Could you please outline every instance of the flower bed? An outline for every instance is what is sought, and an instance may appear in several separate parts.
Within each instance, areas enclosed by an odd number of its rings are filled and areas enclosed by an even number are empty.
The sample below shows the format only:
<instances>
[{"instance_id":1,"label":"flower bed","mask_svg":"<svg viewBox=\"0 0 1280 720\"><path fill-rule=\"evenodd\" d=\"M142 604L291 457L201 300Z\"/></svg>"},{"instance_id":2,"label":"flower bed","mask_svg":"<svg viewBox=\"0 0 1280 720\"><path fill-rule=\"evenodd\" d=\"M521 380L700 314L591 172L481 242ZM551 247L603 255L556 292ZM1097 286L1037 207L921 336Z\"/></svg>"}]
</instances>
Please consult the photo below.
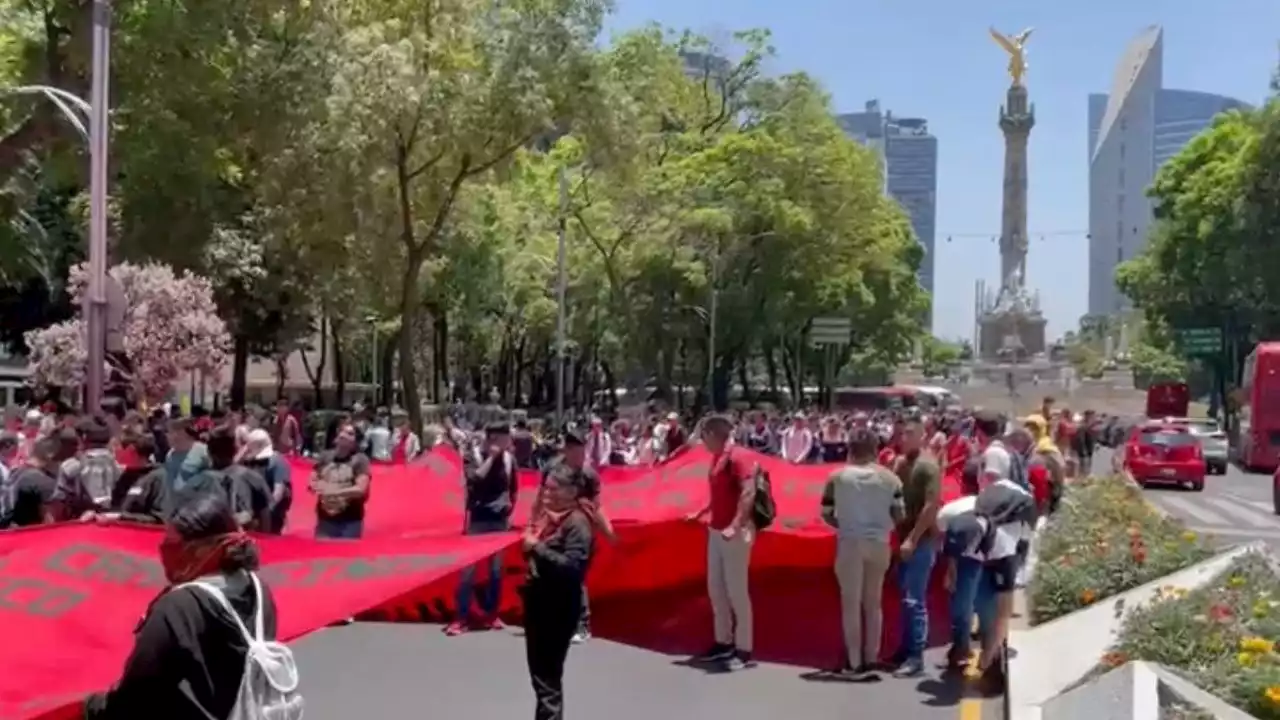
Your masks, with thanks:
<instances>
[{"instance_id":1,"label":"flower bed","mask_svg":"<svg viewBox=\"0 0 1280 720\"><path fill-rule=\"evenodd\" d=\"M1212 556L1210 544L1176 520L1156 511L1142 498L1142 491L1122 476L1103 476L1079 481L1070 486L1060 509L1043 532L1039 541L1037 569L1027 594L1031 625L1043 623L1172 573Z\"/></svg>"},{"instance_id":2,"label":"flower bed","mask_svg":"<svg viewBox=\"0 0 1280 720\"><path fill-rule=\"evenodd\" d=\"M1253 553L1238 561L1230 570L1202 588L1189 592L1181 588L1165 587L1155 601L1132 612L1121 631L1118 641L1101 660L1098 673L1136 659L1167 665L1208 692L1262 720L1280 720L1280 654L1276 643L1280 638L1280 580L1265 558Z\"/></svg>"}]
</instances>

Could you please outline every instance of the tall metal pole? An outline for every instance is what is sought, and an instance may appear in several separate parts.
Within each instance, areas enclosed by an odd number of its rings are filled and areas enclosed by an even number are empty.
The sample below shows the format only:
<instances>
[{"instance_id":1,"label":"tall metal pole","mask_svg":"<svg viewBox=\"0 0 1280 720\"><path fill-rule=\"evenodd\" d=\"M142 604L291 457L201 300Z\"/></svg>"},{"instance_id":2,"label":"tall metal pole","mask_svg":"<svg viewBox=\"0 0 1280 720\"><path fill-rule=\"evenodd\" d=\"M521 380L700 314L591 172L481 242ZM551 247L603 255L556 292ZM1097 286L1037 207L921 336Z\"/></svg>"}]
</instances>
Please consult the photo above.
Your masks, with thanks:
<instances>
[{"instance_id":1,"label":"tall metal pole","mask_svg":"<svg viewBox=\"0 0 1280 720\"><path fill-rule=\"evenodd\" d=\"M708 404L712 411L716 410L714 393L718 306L718 296L719 250L717 245L716 253L712 260L711 273L711 291L709 313L709 331L707 369L707 380Z\"/></svg>"},{"instance_id":2,"label":"tall metal pole","mask_svg":"<svg viewBox=\"0 0 1280 720\"><path fill-rule=\"evenodd\" d=\"M557 358L556 407L557 424L563 425L565 417L566 352L567 313L566 302L567 280L566 253L566 238L568 203L568 179L563 167L559 172L559 207L557 249L557 330L556 334Z\"/></svg>"},{"instance_id":3,"label":"tall metal pole","mask_svg":"<svg viewBox=\"0 0 1280 720\"><path fill-rule=\"evenodd\" d=\"M104 388L106 341L107 212L109 125L109 87L111 7L108 0L93 0L93 10L90 121L90 175L89 274L84 310L87 348L85 395L85 411L96 412L100 406Z\"/></svg>"},{"instance_id":4,"label":"tall metal pole","mask_svg":"<svg viewBox=\"0 0 1280 720\"><path fill-rule=\"evenodd\" d=\"M376 408L380 403L379 368L378 341L378 329L376 325L372 329L371 356L372 379L373 391L373 403Z\"/></svg>"}]
</instances>

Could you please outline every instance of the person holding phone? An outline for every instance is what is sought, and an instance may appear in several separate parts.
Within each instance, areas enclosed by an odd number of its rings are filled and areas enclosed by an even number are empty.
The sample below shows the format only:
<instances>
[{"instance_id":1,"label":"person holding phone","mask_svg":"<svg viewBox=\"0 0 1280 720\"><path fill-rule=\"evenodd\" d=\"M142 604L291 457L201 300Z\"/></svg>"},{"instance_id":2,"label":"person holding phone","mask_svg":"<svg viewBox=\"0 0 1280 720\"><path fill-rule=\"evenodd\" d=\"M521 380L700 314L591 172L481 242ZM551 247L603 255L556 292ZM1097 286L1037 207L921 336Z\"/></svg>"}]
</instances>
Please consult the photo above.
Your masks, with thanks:
<instances>
[{"instance_id":1,"label":"person holding phone","mask_svg":"<svg viewBox=\"0 0 1280 720\"><path fill-rule=\"evenodd\" d=\"M464 534L470 535L508 532L511 528L511 515L518 498L517 462L511 449L511 431L506 424L496 423L487 426L479 456L466 461L464 469L465 489ZM501 596L502 554L495 554L489 561L490 581L481 600L481 616L478 620L479 628L489 630L500 629L504 626L498 615L498 607ZM470 612L474 591L475 565L462 571L456 596L456 618L444 629L447 635L457 635L467 632L473 625Z\"/></svg>"}]
</instances>

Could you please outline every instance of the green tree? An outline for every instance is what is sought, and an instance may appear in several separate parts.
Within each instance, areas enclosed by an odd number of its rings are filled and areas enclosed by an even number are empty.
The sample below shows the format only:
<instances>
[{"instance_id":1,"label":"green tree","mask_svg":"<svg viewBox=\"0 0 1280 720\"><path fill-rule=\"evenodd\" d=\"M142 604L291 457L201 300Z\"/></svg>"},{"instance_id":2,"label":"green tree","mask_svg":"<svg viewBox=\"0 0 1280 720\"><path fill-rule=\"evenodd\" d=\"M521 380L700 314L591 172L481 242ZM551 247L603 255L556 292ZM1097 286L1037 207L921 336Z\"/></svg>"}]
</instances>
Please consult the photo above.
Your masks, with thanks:
<instances>
[{"instance_id":1,"label":"green tree","mask_svg":"<svg viewBox=\"0 0 1280 720\"><path fill-rule=\"evenodd\" d=\"M949 370L961 361L963 348L960 344L945 341L933 336L926 336L921 343L921 361L923 373L928 376L938 376L946 374Z\"/></svg>"}]
</instances>

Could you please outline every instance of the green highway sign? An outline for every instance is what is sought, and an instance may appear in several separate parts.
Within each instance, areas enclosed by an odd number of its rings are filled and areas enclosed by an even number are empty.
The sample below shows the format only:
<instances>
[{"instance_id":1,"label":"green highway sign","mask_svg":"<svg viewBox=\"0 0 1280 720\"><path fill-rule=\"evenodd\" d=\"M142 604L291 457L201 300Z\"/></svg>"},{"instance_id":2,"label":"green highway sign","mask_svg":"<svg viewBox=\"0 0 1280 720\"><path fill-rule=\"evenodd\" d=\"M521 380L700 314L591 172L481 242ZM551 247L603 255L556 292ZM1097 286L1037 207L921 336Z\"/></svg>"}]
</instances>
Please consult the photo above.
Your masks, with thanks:
<instances>
[{"instance_id":1,"label":"green highway sign","mask_svg":"<svg viewBox=\"0 0 1280 720\"><path fill-rule=\"evenodd\" d=\"M1176 330L1178 345L1186 355L1200 357L1221 355L1222 349L1222 332L1220 328L1192 328Z\"/></svg>"}]
</instances>

